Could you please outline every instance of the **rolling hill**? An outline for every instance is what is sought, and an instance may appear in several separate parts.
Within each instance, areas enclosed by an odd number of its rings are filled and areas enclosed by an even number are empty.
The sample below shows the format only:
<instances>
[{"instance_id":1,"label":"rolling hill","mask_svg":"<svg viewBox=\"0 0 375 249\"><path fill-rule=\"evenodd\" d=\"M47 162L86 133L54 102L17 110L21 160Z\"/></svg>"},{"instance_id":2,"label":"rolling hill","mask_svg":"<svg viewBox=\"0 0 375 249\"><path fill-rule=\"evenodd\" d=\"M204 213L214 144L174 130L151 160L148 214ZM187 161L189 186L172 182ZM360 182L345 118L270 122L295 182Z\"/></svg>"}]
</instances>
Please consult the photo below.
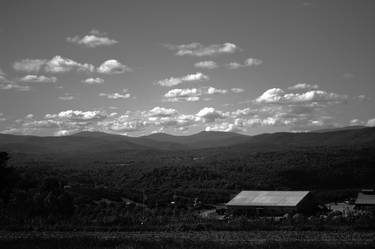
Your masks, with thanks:
<instances>
[{"instance_id":1,"label":"rolling hill","mask_svg":"<svg viewBox=\"0 0 375 249\"><path fill-rule=\"evenodd\" d=\"M86 165L103 162L118 163L126 161L136 161L140 162L145 160L158 161L162 164L164 159L177 158L196 158L208 153L217 155L230 154L244 155L248 153L271 151L286 151L299 148L322 147L375 147L375 128L362 128L360 129L342 129L337 131L300 133L278 133L249 136L227 132L202 132L188 136L175 136L161 133L140 137L132 137L96 132L83 132L68 136L56 137L23 136L0 134L0 151L5 151L14 155L17 160L27 164L31 162L36 162L54 164L58 162L62 164L73 164Z\"/></svg>"}]
</instances>

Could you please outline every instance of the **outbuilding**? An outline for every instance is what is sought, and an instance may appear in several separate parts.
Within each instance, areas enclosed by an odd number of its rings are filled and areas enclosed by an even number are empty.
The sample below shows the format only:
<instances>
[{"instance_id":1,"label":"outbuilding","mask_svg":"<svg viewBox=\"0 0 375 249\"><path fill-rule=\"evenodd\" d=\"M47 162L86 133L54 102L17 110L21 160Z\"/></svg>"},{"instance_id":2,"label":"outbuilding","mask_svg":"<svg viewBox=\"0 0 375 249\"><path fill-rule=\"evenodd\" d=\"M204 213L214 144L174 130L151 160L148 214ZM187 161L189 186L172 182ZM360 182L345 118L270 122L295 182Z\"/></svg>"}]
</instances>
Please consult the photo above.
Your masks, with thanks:
<instances>
[{"instance_id":1,"label":"outbuilding","mask_svg":"<svg viewBox=\"0 0 375 249\"><path fill-rule=\"evenodd\" d=\"M375 210L375 190L373 189L363 189L362 191L358 193L355 203L355 207L356 209L370 211L374 212Z\"/></svg>"},{"instance_id":2,"label":"outbuilding","mask_svg":"<svg viewBox=\"0 0 375 249\"><path fill-rule=\"evenodd\" d=\"M296 213L310 213L314 211L315 205L314 201L309 191L242 191L226 204L226 205L231 212L235 214L243 214L257 216L276 216L283 215L287 213L291 214Z\"/></svg>"}]
</instances>

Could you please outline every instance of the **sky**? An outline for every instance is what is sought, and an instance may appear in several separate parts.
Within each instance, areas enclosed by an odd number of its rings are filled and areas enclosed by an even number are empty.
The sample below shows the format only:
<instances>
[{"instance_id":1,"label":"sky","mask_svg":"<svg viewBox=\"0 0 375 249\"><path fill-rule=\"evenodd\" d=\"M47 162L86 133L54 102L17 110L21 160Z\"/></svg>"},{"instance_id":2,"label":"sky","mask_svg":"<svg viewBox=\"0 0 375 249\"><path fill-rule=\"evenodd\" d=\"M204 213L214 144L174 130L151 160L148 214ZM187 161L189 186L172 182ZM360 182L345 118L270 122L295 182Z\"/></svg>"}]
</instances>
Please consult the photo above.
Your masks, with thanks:
<instances>
[{"instance_id":1,"label":"sky","mask_svg":"<svg viewBox=\"0 0 375 249\"><path fill-rule=\"evenodd\" d=\"M227 131L251 135L276 132L299 132L356 125L375 126L375 62L375 0L266 0L200 1L165 0L155 1L135 0L79 1L33 0L1 0L0 5L0 133L48 136L70 135L82 131L96 131L133 136L138 136L161 132L177 135L188 135L203 131Z\"/></svg>"}]
</instances>

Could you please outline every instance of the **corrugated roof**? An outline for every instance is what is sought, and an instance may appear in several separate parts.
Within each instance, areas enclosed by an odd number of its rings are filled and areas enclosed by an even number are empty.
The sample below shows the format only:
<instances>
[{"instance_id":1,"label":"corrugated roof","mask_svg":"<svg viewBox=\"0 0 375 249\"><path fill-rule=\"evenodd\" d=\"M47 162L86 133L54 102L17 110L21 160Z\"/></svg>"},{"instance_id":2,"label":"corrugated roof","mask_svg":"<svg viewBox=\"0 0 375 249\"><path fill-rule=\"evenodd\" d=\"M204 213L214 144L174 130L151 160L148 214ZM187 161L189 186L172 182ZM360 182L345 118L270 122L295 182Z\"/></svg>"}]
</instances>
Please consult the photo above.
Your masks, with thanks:
<instances>
[{"instance_id":1,"label":"corrugated roof","mask_svg":"<svg viewBox=\"0 0 375 249\"><path fill-rule=\"evenodd\" d=\"M370 194L358 193L357 200L356 198L355 204L358 205L375 205L375 194Z\"/></svg>"},{"instance_id":2,"label":"corrugated roof","mask_svg":"<svg viewBox=\"0 0 375 249\"><path fill-rule=\"evenodd\" d=\"M310 191L242 191L230 201L225 205L232 206L296 206Z\"/></svg>"}]
</instances>

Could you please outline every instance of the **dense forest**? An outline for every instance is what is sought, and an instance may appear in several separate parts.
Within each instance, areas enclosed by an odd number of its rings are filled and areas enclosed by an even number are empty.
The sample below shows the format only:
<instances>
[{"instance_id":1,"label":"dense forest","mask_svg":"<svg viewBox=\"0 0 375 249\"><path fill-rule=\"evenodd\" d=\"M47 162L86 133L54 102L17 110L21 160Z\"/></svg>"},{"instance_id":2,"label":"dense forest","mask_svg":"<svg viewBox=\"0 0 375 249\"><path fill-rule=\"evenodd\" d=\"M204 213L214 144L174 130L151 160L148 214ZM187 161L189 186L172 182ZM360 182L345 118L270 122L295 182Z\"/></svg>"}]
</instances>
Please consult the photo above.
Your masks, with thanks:
<instances>
[{"instance_id":1,"label":"dense forest","mask_svg":"<svg viewBox=\"0 0 375 249\"><path fill-rule=\"evenodd\" d=\"M92 161L84 167L66 163L75 158L69 155L67 160L56 161L60 157L45 160L52 155L29 154L25 156L25 152L1 152L0 157L1 208L0 219L1 225L27 224L34 227L56 224L84 225L139 225L147 221L151 224L167 224L176 216L194 220L196 211L227 202L241 190L311 190L319 204L323 204L328 202L349 200L355 197L360 188L375 188L374 178L375 174L375 144L368 140L368 135L365 143L324 144L318 147L314 141L313 146L287 146L283 148L260 144L257 150L254 144L242 144L216 147L170 150L158 150L148 149L123 151L114 159L104 154L101 160Z\"/></svg>"}]
</instances>

